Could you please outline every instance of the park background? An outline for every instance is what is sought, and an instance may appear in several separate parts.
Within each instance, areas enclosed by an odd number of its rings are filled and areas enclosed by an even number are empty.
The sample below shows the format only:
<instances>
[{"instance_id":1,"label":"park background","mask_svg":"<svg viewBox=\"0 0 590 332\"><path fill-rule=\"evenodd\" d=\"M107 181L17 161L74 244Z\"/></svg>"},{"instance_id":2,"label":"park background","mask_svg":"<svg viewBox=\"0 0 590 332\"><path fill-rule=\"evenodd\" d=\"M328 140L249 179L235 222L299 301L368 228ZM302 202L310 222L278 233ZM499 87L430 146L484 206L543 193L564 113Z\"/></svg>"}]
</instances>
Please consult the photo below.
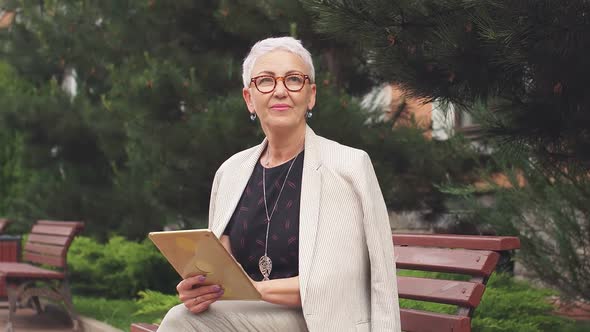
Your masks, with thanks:
<instances>
[{"instance_id":1,"label":"park background","mask_svg":"<svg viewBox=\"0 0 590 332\"><path fill-rule=\"evenodd\" d=\"M369 152L391 215L392 231L517 235L523 246L516 254L517 276L499 275L492 280L474 320L475 331L581 331L590 329L589 325L563 317L567 305L587 306L590 299L590 152L589 86L590 6L586 1L510 1L408 0L386 1L179 0L174 2L153 0L99 1L70 0L0 1L0 216L13 220L7 233L25 234L37 219L84 220L85 229L72 246L68 256L77 310L125 330L131 321L156 321L177 301L173 294L178 277L146 238L148 231L205 227L211 183L217 167L232 154L261 142L263 135L258 125L250 121L241 96L241 61L255 41L271 36L292 36L302 40L314 57L319 99L309 124L318 134Z\"/></svg>"}]
</instances>

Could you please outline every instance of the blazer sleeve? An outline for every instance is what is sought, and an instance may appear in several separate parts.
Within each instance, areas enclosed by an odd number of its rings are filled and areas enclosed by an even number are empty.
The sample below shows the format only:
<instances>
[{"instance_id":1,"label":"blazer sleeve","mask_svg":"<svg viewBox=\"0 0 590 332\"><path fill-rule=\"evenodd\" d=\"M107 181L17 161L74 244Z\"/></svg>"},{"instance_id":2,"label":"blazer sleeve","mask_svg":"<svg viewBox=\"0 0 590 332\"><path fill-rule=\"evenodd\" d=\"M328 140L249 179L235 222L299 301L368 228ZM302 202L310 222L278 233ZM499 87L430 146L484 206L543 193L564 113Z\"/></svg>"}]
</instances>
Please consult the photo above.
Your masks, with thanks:
<instances>
[{"instance_id":1,"label":"blazer sleeve","mask_svg":"<svg viewBox=\"0 0 590 332\"><path fill-rule=\"evenodd\" d=\"M217 197L217 192L219 187L219 183L221 175L221 171L219 170L218 170L215 175L213 182L211 191L209 208L208 221L208 228L212 230L214 225L213 226L215 215L215 204Z\"/></svg>"},{"instance_id":2,"label":"blazer sleeve","mask_svg":"<svg viewBox=\"0 0 590 332\"><path fill-rule=\"evenodd\" d=\"M372 164L368 154L364 153L363 158L363 170L364 178L359 180L361 188L360 192L363 211L363 224L370 262L371 284L371 331L394 331L401 332L400 316L396 274L395 259L388 213L382 193Z\"/></svg>"}]
</instances>

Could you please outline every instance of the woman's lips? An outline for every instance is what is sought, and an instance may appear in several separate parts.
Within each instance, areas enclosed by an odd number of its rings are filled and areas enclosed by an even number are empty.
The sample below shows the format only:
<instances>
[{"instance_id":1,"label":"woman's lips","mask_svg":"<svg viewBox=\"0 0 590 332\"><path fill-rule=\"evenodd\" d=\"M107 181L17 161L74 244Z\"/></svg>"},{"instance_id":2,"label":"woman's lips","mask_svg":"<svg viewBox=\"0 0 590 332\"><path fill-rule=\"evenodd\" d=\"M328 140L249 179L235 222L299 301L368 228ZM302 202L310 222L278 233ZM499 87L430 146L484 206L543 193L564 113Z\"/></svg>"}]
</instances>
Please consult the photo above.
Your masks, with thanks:
<instances>
[{"instance_id":1,"label":"woman's lips","mask_svg":"<svg viewBox=\"0 0 590 332\"><path fill-rule=\"evenodd\" d=\"M271 106L272 111L273 110L280 111L285 111L291 108L289 105L285 104L278 104Z\"/></svg>"}]
</instances>

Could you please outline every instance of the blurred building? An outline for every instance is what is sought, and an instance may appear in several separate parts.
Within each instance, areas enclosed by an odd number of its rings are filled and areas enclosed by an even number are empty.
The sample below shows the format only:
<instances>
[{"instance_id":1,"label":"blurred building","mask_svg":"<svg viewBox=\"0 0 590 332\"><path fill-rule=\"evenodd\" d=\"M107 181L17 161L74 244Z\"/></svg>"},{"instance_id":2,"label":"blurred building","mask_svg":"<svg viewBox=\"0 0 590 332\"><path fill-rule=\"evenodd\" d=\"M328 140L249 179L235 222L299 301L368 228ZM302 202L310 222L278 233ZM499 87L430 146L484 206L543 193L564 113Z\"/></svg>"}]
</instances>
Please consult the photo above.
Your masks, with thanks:
<instances>
[{"instance_id":1,"label":"blurred building","mask_svg":"<svg viewBox=\"0 0 590 332\"><path fill-rule=\"evenodd\" d=\"M3 10L5 9L0 8L0 29L9 28L12 24L16 15L17 14L13 11Z\"/></svg>"},{"instance_id":2,"label":"blurred building","mask_svg":"<svg viewBox=\"0 0 590 332\"><path fill-rule=\"evenodd\" d=\"M472 116L465 112L457 112L452 104L437 101L431 102L429 100L409 97L397 84L385 84L375 88L369 93L363 97L361 104L363 108L373 115L372 121L393 121L393 127L408 126L415 126L424 130L425 137L435 140L447 140L458 131L465 135L465 136L476 139L480 132L480 128L473 120Z\"/></svg>"},{"instance_id":3,"label":"blurred building","mask_svg":"<svg viewBox=\"0 0 590 332\"><path fill-rule=\"evenodd\" d=\"M362 98L361 105L370 115L370 122L392 122L392 130L404 126L412 126L422 129L426 138L437 141L445 141L458 134L463 136L470 141L471 147L483 155L490 155L493 151L486 143L481 126L477 124L472 115L467 112L457 110L452 104L410 97L397 84L385 84L375 88ZM424 221L422 211L390 212L390 218L392 229L398 230L425 232L458 231L452 228L456 223L460 214L464 212L453 208L451 201L448 212L433 222ZM489 175L488 179L481 179L471 183L479 193L479 200L484 204L490 204L493 200L493 192L495 186L507 188L512 187L512 182L506 174L498 172ZM527 180L521 175L517 175L518 186L524 186Z\"/></svg>"}]
</instances>

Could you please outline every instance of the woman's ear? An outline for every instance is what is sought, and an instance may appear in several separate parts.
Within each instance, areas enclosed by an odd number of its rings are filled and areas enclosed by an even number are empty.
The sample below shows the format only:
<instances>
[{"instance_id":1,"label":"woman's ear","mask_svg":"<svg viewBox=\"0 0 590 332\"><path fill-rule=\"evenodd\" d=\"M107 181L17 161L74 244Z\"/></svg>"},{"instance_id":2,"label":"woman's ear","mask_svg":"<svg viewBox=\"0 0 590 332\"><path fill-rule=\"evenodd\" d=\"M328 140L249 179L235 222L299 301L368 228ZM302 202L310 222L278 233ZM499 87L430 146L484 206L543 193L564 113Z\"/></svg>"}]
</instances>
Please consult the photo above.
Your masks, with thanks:
<instances>
[{"instance_id":1,"label":"woman's ear","mask_svg":"<svg viewBox=\"0 0 590 332\"><path fill-rule=\"evenodd\" d=\"M310 87L310 95L309 100L307 105L307 109L311 111L315 105L316 101L316 84L311 84Z\"/></svg>"},{"instance_id":2,"label":"woman's ear","mask_svg":"<svg viewBox=\"0 0 590 332\"><path fill-rule=\"evenodd\" d=\"M243 97L249 112L250 114L255 113L255 107L254 107L251 93L250 88L244 88L242 92L243 92Z\"/></svg>"}]
</instances>

